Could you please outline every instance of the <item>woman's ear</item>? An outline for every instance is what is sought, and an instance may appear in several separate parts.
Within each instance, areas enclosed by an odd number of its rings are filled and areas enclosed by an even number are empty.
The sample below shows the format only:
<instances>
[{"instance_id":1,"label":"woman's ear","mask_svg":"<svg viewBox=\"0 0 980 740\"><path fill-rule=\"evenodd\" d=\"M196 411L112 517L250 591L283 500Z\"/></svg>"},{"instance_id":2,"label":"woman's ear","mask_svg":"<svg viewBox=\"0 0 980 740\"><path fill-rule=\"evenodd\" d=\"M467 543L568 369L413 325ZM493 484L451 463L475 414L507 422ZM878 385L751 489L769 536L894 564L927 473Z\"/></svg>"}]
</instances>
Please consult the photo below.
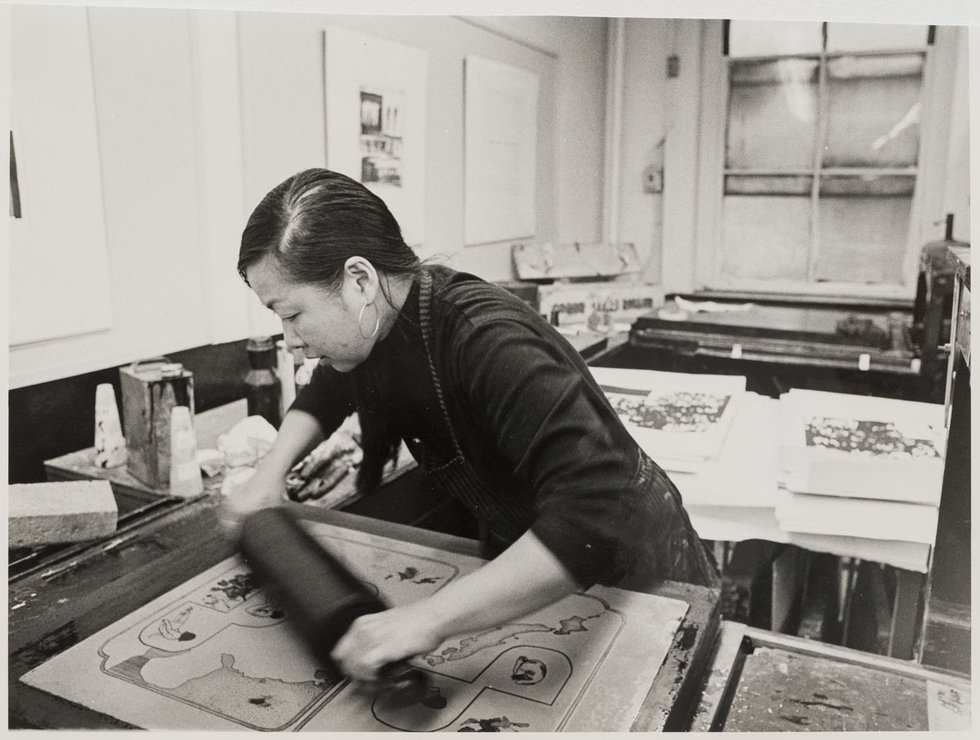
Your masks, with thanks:
<instances>
[{"instance_id":1,"label":"woman's ear","mask_svg":"<svg viewBox=\"0 0 980 740\"><path fill-rule=\"evenodd\" d=\"M372 303L376 297L379 281L378 274L373 265L365 258L356 255L347 259L344 266L344 283L353 292L359 293L362 302Z\"/></svg>"}]
</instances>

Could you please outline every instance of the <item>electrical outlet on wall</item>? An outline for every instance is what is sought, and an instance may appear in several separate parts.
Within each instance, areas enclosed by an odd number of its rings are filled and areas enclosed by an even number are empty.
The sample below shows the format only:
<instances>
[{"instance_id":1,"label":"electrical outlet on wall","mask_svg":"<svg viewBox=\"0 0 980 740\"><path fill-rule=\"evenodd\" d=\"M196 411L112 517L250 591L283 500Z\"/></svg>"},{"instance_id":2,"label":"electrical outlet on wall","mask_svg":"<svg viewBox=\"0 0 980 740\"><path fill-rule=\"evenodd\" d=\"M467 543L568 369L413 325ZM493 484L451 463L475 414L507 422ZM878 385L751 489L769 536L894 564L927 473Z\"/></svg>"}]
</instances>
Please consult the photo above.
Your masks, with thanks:
<instances>
[{"instance_id":1,"label":"electrical outlet on wall","mask_svg":"<svg viewBox=\"0 0 980 740\"><path fill-rule=\"evenodd\" d=\"M663 171L653 166L649 166L643 170L643 191L646 193L660 193L663 189Z\"/></svg>"}]
</instances>

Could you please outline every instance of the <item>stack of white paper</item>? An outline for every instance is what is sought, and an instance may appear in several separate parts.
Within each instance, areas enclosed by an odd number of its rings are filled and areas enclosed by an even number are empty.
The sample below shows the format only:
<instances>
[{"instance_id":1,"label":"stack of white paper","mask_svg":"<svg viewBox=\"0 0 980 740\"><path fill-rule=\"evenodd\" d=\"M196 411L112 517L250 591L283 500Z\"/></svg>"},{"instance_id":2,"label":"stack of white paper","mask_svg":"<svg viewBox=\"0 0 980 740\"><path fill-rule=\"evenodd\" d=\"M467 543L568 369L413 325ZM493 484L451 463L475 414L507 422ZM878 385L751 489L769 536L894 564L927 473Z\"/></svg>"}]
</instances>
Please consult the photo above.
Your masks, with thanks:
<instances>
[{"instance_id":1,"label":"stack of white paper","mask_svg":"<svg viewBox=\"0 0 980 740\"><path fill-rule=\"evenodd\" d=\"M721 450L716 459L706 460L697 472L670 471L670 477L681 492L685 506L752 507L775 508L778 482L778 400L747 391L742 396Z\"/></svg>"},{"instance_id":2,"label":"stack of white paper","mask_svg":"<svg viewBox=\"0 0 980 740\"><path fill-rule=\"evenodd\" d=\"M705 375L611 368L592 368L593 374L624 424L645 452L665 470L693 472L701 469L706 461L718 458L745 390L745 376Z\"/></svg>"},{"instance_id":3,"label":"stack of white paper","mask_svg":"<svg viewBox=\"0 0 980 740\"><path fill-rule=\"evenodd\" d=\"M781 528L791 532L845 536L933 544L938 517L938 507L929 505L867 499L801 494L782 489L778 492L775 513Z\"/></svg>"},{"instance_id":4,"label":"stack of white paper","mask_svg":"<svg viewBox=\"0 0 980 740\"><path fill-rule=\"evenodd\" d=\"M779 459L781 491L776 504L776 518L786 531L852 536L926 543L933 543L942 482L945 441L943 405L874 397L793 389L780 398L780 438Z\"/></svg>"},{"instance_id":5,"label":"stack of white paper","mask_svg":"<svg viewBox=\"0 0 980 740\"><path fill-rule=\"evenodd\" d=\"M788 531L776 520L774 508L705 506L695 504L687 507L693 527L703 539L736 542L755 539L792 544L808 550L864 560L868 560L922 573L928 572L930 544L903 540L874 539L863 536L833 535Z\"/></svg>"}]
</instances>

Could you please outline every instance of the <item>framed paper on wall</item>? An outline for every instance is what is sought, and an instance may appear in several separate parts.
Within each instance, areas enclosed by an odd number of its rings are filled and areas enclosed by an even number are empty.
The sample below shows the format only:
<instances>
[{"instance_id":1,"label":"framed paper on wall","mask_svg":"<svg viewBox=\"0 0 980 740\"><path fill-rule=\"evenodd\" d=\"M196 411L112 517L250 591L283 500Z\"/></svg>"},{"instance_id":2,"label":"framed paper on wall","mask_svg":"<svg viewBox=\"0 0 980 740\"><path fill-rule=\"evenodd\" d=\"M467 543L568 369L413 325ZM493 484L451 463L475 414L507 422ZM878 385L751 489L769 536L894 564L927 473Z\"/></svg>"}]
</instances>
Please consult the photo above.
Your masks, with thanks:
<instances>
[{"instance_id":1,"label":"framed paper on wall","mask_svg":"<svg viewBox=\"0 0 980 740\"><path fill-rule=\"evenodd\" d=\"M425 51L331 25L326 29L324 62L325 66L326 150L327 167L356 179L384 200L400 224L405 242L414 247L424 241L425 190L426 83L427 55Z\"/></svg>"},{"instance_id":2,"label":"framed paper on wall","mask_svg":"<svg viewBox=\"0 0 980 740\"><path fill-rule=\"evenodd\" d=\"M105 330L112 327L110 279L90 42L86 9L44 8L15 8L12 56L11 126L8 137L11 158L9 207L10 261L9 304L10 308L9 345L14 347Z\"/></svg>"},{"instance_id":3,"label":"framed paper on wall","mask_svg":"<svg viewBox=\"0 0 980 740\"><path fill-rule=\"evenodd\" d=\"M534 73L483 57L468 55L465 61L465 244L472 245L531 237L536 233L535 199L538 77Z\"/></svg>"}]
</instances>

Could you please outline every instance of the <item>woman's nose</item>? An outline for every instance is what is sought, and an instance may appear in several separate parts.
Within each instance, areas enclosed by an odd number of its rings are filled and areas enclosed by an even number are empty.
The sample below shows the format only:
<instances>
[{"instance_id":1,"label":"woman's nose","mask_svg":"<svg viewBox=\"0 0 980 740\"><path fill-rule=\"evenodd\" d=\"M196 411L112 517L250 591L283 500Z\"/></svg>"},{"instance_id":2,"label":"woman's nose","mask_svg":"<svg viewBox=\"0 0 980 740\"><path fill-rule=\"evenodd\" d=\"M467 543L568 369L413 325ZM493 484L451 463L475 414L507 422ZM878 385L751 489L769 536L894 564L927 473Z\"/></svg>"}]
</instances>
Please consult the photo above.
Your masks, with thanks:
<instances>
[{"instance_id":1,"label":"woman's nose","mask_svg":"<svg viewBox=\"0 0 980 740\"><path fill-rule=\"evenodd\" d=\"M298 336L293 328L287 322L283 322L283 329L284 341L289 350L301 349L304 345L302 341Z\"/></svg>"}]
</instances>

